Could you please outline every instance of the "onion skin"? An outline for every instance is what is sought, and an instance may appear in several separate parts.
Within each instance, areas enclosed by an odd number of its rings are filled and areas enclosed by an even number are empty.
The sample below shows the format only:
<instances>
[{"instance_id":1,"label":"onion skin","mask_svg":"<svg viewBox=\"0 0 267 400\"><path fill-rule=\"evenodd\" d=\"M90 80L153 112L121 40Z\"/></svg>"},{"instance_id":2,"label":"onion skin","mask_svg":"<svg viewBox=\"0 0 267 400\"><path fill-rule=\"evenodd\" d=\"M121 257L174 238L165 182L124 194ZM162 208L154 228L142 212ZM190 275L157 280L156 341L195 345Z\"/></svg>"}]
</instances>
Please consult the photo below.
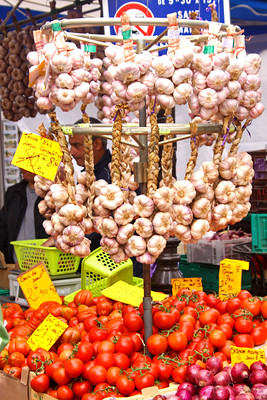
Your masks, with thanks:
<instances>
[{"instance_id":1,"label":"onion skin","mask_svg":"<svg viewBox=\"0 0 267 400\"><path fill-rule=\"evenodd\" d=\"M176 396L177 396L182 400L190 400L192 399L192 395L190 391L186 389L180 389L180 386L177 391Z\"/></svg>"},{"instance_id":2,"label":"onion skin","mask_svg":"<svg viewBox=\"0 0 267 400\"><path fill-rule=\"evenodd\" d=\"M255 400L255 398L251 392L246 392L248 393L241 393L236 396L235 400Z\"/></svg>"},{"instance_id":3,"label":"onion skin","mask_svg":"<svg viewBox=\"0 0 267 400\"><path fill-rule=\"evenodd\" d=\"M232 381L232 380L228 372L224 371L221 371L214 375L214 381L215 385L224 386L228 386Z\"/></svg>"},{"instance_id":4,"label":"onion skin","mask_svg":"<svg viewBox=\"0 0 267 400\"><path fill-rule=\"evenodd\" d=\"M250 392L250 387L247 385L243 383L235 383L233 386L233 390L235 391L236 395L241 393L241 392L243 393Z\"/></svg>"},{"instance_id":5,"label":"onion skin","mask_svg":"<svg viewBox=\"0 0 267 400\"><path fill-rule=\"evenodd\" d=\"M209 357L206 362L205 366L207 370L211 371L214 375L223 370L223 365L221 359L217 357Z\"/></svg>"},{"instance_id":6,"label":"onion skin","mask_svg":"<svg viewBox=\"0 0 267 400\"><path fill-rule=\"evenodd\" d=\"M194 364L192 364L188 366L187 367L186 373L187 379L190 383L195 384L197 383L196 378L199 371L203 369L200 365Z\"/></svg>"},{"instance_id":7,"label":"onion skin","mask_svg":"<svg viewBox=\"0 0 267 400\"><path fill-rule=\"evenodd\" d=\"M253 363L252 363L250 367L250 372L254 371L255 370L263 370L267 371L267 366L261 361L257 361Z\"/></svg>"},{"instance_id":8,"label":"onion skin","mask_svg":"<svg viewBox=\"0 0 267 400\"><path fill-rule=\"evenodd\" d=\"M202 388L206 386L213 385L214 383L214 377L211 371L210 371L203 369L199 371L196 378L197 385Z\"/></svg>"},{"instance_id":9,"label":"onion skin","mask_svg":"<svg viewBox=\"0 0 267 400\"><path fill-rule=\"evenodd\" d=\"M252 385L256 385L254 384L260 383L267 384L267 374L266 370L253 370L249 375L249 380L251 384Z\"/></svg>"},{"instance_id":10,"label":"onion skin","mask_svg":"<svg viewBox=\"0 0 267 400\"><path fill-rule=\"evenodd\" d=\"M179 395L178 392L179 391L183 389L184 389L190 392L192 395L193 397L196 393L196 389L194 385L192 383L188 382L185 382L180 384L176 394Z\"/></svg>"},{"instance_id":11,"label":"onion skin","mask_svg":"<svg viewBox=\"0 0 267 400\"><path fill-rule=\"evenodd\" d=\"M200 400L212 400L213 398L214 387L210 385L203 387L199 392L199 394Z\"/></svg>"},{"instance_id":12,"label":"onion skin","mask_svg":"<svg viewBox=\"0 0 267 400\"><path fill-rule=\"evenodd\" d=\"M241 362L234 365L231 370L231 373L234 383L242 383L246 381L249 375L249 369L245 363Z\"/></svg>"},{"instance_id":13,"label":"onion skin","mask_svg":"<svg viewBox=\"0 0 267 400\"><path fill-rule=\"evenodd\" d=\"M223 386L215 386L213 393L213 400L228 400L230 395L229 391Z\"/></svg>"},{"instance_id":14,"label":"onion skin","mask_svg":"<svg viewBox=\"0 0 267 400\"><path fill-rule=\"evenodd\" d=\"M259 383L254 385L253 386L251 389L251 393L254 395L255 399L256 400L266 400L267 398L267 386L263 384Z\"/></svg>"}]
</instances>

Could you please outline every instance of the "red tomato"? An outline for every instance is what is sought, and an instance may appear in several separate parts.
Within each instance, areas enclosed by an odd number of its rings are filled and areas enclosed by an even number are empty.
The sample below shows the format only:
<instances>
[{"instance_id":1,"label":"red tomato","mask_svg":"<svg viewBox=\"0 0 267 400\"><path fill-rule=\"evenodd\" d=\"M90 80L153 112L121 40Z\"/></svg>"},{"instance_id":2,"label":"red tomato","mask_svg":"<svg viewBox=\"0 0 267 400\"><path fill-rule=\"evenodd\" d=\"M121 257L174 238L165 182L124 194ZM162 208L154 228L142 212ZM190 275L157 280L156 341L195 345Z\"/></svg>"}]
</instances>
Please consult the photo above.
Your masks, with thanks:
<instances>
[{"instance_id":1,"label":"red tomato","mask_svg":"<svg viewBox=\"0 0 267 400\"><path fill-rule=\"evenodd\" d=\"M157 311L153 316L153 323L158 329L167 330L171 328L172 328L176 321L175 322L175 317L173 314L163 311Z\"/></svg>"},{"instance_id":2,"label":"red tomato","mask_svg":"<svg viewBox=\"0 0 267 400\"><path fill-rule=\"evenodd\" d=\"M242 301L242 307L245 308L252 313L254 317L260 314L261 310L262 302L258 297L250 297L252 298L247 298Z\"/></svg>"},{"instance_id":3,"label":"red tomato","mask_svg":"<svg viewBox=\"0 0 267 400\"><path fill-rule=\"evenodd\" d=\"M106 340L109 333L108 329L104 328L99 328L95 326L94 328L93 326L89 332L89 338L91 342L92 343L96 341L99 341Z\"/></svg>"},{"instance_id":4,"label":"red tomato","mask_svg":"<svg viewBox=\"0 0 267 400\"><path fill-rule=\"evenodd\" d=\"M172 376L173 380L177 383L182 383L186 381L186 373L187 367L188 366L184 365L173 369Z\"/></svg>"},{"instance_id":5,"label":"red tomato","mask_svg":"<svg viewBox=\"0 0 267 400\"><path fill-rule=\"evenodd\" d=\"M117 378L116 385L116 386L118 390L123 396L127 396L134 391L135 387L135 382L131 379L126 376L127 375L122 374Z\"/></svg>"},{"instance_id":6,"label":"red tomato","mask_svg":"<svg viewBox=\"0 0 267 400\"><path fill-rule=\"evenodd\" d=\"M202 340L196 344L195 349L197 353L197 358L201 360L205 359L204 360L213 355L213 347L211 343L205 340Z\"/></svg>"},{"instance_id":7,"label":"red tomato","mask_svg":"<svg viewBox=\"0 0 267 400\"><path fill-rule=\"evenodd\" d=\"M244 317L238 317L235 322L235 328L238 333L249 333L251 332L253 328L253 324L252 320L248 319Z\"/></svg>"},{"instance_id":8,"label":"red tomato","mask_svg":"<svg viewBox=\"0 0 267 400\"><path fill-rule=\"evenodd\" d=\"M115 351L115 345L112 341L108 340L104 340L100 342L97 350L99 354L100 353L102 352L109 353L114 353Z\"/></svg>"},{"instance_id":9,"label":"red tomato","mask_svg":"<svg viewBox=\"0 0 267 400\"><path fill-rule=\"evenodd\" d=\"M52 376L55 382L59 385L65 385L69 383L71 379L67 374L67 373L64 366L62 367L58 367L60 368L55 369Z\"/></svg>"},{"instance_id":10,"label":"red tomato","mask_svg":"<svg viewBox=\"0 0 267 400\"><path fill-rule=\"evenodd\" d=\"M223 331L226 337L226 339L230 339L232 337L233 333L233 331L230 325L226 324L220 324L222 325L218 325L218 329L222 331L222 333Z\"/></svg>"},{"instance_id":11,"label":"red tomato","mask_svg":"<svg viewBox=\"0 0 267 400\"><path fill-rule=\"evenodd\" d=\"M267 320L267 302L265 299L262 303L261 308L261 314L265 320L266 318Z\"/></svg>"},{"instance_id":12,"label":"red tomato","mask_svg":"<svg viewBox=\"0 0 267 400\"><path fill-rule=\"evenodd\" d=\"M192 322L194 323L197 319L198 314L195 308L188 306L183 309L184 315L186 314L190 314L189 315L193 316L193 317L195 321Z\"/></svg>"},{"instance_id":13,"label":"red tomato","mask_svg":"<svg viewBox=\"0 0 267 400\"><path fill-rule=\"evenodd\" d=\"M101 352L103 353L98 353L97 357L96 357L95 361L97 365L101 365L105 367L107 369L113 366L114 366L115 360L114 362L114 357L112 353L107 353Z\"/></svg>"},{"instance_id":14,"label":"red tomato","mask_svg":"<svg viewBox=\"0 0 267 400\"><path fill-rule=\"evenodd\" d=\"M176 331L169 334L167 339L169 347L173 350L178 352L183 350L186 349L188 341L187 338L186 334L183 332Z\"/></svg>"},{"instance_id":15,"label":"red tomato","mask_svg":"<svg viewBox=\"0 0 267 400\"><path fill-rule=\"evenodd\" d=\"M42 393L48 390L50 384L50 380L48 376L44 373L36 376L31 380L31 386L34 391Z\"/></svg>"},{"instance_id":16,"label":"red tomato","mask_svg":"<svg viewBox=\"0 0 267 400\"><path fill-rule=\"evenodd\" d=\"M74 300L75 305L77 306L81 304L88 305L86 306L91 306L93 303L93 294L88 290L85 289L80 291L75 295L73 302Z\"/></svg>"},{"instance_id":17,"label":"red tomato","mask_svg":"<svg viewBox=\"0 0 267 400\"><path fill-rule=\"evenodd\" d=\"M0 356L0 369L3 369L5 365L9 364L8 363L9 353L7 349L5 348L1 351Z\"/></svg>"},{"instance_id":18,"label":"red tomato","mask_svg":"<svg viewBox=\"0 0 267 400\"><path fill-rule=\"evenodd\" d=\"M153 359L156 364L157 364L158 368L158 379L161 380L165 381L171 377L173 369L173 366L162 361L163 360L158 360L155 356Z\"/></svg>"},{"instance_id":19,"label":"red tomato","mask_svg":"<svg viewBox=\"0 0 267 400\"><path fill-rule=\"evenodd\" d=\"M97 315L100 316L106 316L110 314L112 310L112 303L107 299L102 301L101 301L97 303L96 307Z\"/></svg>"},{"instance_id":20,"label":"red tomato","mask_svg":"<svg viewBox=\"0 0 267 400\"><path fill-rule=\"evenodd\" d=\"M93 347L91 343L87 342L80 342L78 345L78 350L76 354L76 357L80 359L83 363L85 363L91 360L93 356Z\"/></svg>"},{"instance_id":21,"label":"red tomato","mask_svg":"<svg viewBox=\"0 0 267 400\"><path fill-rule=\"evenodd\" d=\"M63 343L68 343L75 344L79 342L81 338L81 334L80 333L76 328L77 327L68 327L64 332L61 337L62 344Z\"/></svg>"},{"instance_id":22,"label":"red tomato","mask_svg":"<svg viewBox=\"0 0 267 400\"><path fill-rule=\"evenodd\" d=\"M208 325L212 323L216 323L217 320L219 316L220 315L218 310L210 308L211 309L206 310L201 313L200 313L199 317L199 321L202 326Z\"/></svg>"},{"instance_id":23,"label":"red tomato","mask_svg":"<svg viewBox=\"0 0 267 400\"><path fill-rule=\"evenodd\" d=\"M185 314L181 315L180 320L179 322L181 323L186 322L191 323L189 324L195 325L196 320L195 319L193 315L188 313L183 313Z\"/></svg>"},{"instance_id":24,"label":"red tomato","mask_svg":"<svg viewBox=\"0 0 267 400\"><path fill-rule=\"evenodd\" d=\"M238 334L233 338L234 342L237 347L242 347L253 348L254 346L254 341L253 337L248 334Z\"/></svg>"},{"instance_id":25,"label":"red tomato","mask_svg":"<svg viewBox=\"0 0 267 400\"><path fill-rule=\"evenodd\" d=\"M16 366L13 367L9 365L5 365L3 369L3 371L7 374L15 377L20 379L21 377L21 368L19 367L14 367Z\"/></svg>"},{"instance_id":26,"label":"red tomato","mask_svg":"<svg viewBox=\"0 0 267 400\"><path fill-rule=\"evenodd\" d=\"M216 307L221 301L221 300L218 295L212 294L208 294L206 298L206 303L209 307L213 308L217 308Z\"/></svg>"},{"instance_id":27,"label":"red tomato","mask_svg":"<svg viewBox=\"0 0 267 400\"><path fill-rule=\"evenodd\" d=\"M97 320L95 316L95 315L92 314L90 315L85 319L84 318L83 324L84 322L84 328L86 332L89 332L92 327L97 326Z\"/></svg>"},{"instance_id":28,"label":"red tomato","mask_svg":"<svg viewBox=\"0 0 267 400\"><path fill-rule=\"evenodd\" d=\"M161 335L157 334L153 334L148 338L147 343L147 347L149 352L154 355L158 355L163 353L167 351L168 346L168 342L167 338Z\"/></svg>"},{"instance_id":29,"label":"red tomato","mask_svg":"<svg viewBox=\"0 0 267 400\"><path fill-rule=\"evenodd\" d=\"M63 385L58 387L57 392L58 399L63 400L72 400L73 398L73 392L70 387L66 385Z\"/></svg>"},{"instance_id":30,"label":"red tomato","mask_svg":"<svg viewBox=\"0 0 267 400\"><path fill-rule=\"evenodd\" d=\"M136 388L139 390L142 390L143 388L150 387L154 385L155 378L154 377L151 373L147 372L143 375L140 375L138 376L134 379Z\"/></svg>"},{"instance_id":31,"label":"red tomato","mask_svg":"<svg viewBox=\"0 0 267 400\"><path fill-rule=\"evenodd\" d=\"M135 345L133 341L129 336L123 335L121 336L120 336L116 344L116 352L120 352L124 353L129 356L133 353L135 349Z\"/></svg>"},{"instance_id":32,"label":"red tomato","mask_svg":"<svg viewBox=\"0 0 267 400\"><path fill-rule=\"evenodd\" d=\"M231 346L235 346L235 343L231 340L227 340L224 346L218 349L218 351L224 354L227 358L229 360L231 359L230 348Z\"/></svg>"},{"instance_id":33,"label":"red tomato","mask_svg":"<svg viewBox=\"0 0 267 400\"><path fill-rule=\"evenodd\" d=\"M126 370L129 366L130 365L130 361L129 357L125 354L123 353L117 352L113 354L114 358L115 366L116 366L122 369L122 370Z\"/></svg>"},{"instance_id":34,"label":"red tomato","mask_svg":"<svg viewBox=\"0 0 267 400\"><path fill-rule=\"evenodd\" d=\"M42 353L38 352L34 351L36 352L31 351L27 358L27 364L32 371L35 371L41 367L43 362L45 361L45 357Z\"/></svg>"},{"instance_id":35,"label":"red tomato","mask_svg":"<svg viewBox=\"0 0 267 400\"><path fill-rule=\"evenodd\" d=\"M93 390L93 386L91 385L89 381L78 381L74 382L72 387L73 393L76 397L81 398L84 394L92 391Z\"/></svg>"},{"instance_id":36,"label":"red tomato","mask_svg":"<svg viewBox=\"0 0 267 400\"><path fill-rule=\"evenodd\" d=\"M25 362L25 358L23 354L15 351L16 352L11 353L9 356L8 360L8 364L12 367L21 367L23 366Z\"/></svg>"},{"instance_id":37,"label":"red tomato","mask_svg":"<svg viewBox=\"0 0 267 400\"><path fill-rule=\"evenodd\" d=\"M125 314L123 318L123 323L124 325L127 330L132 332L136 332L142 329L144 325L143 319L142 319L140 315L139 315L134 311L133 311Z\"/></svg>"},{"instance_id":38,"label":"red tomato","mask_svg":"<svg viewBox=\"0 0 267 400\"><path fill-rule=\"evenodd\" d=\"M31 350L29 345L26 340L26 339L18 337L16 337L9 342L9 352L12 353L16 351L21 353L26 357L29 355L30 351Z\"/></svg>"},{"instance_id":39,"label":"red tomato","mask_svg":"<svg viewBox=\"0 0 267 400\"><path fill-rule=\"evenodd\" d=\"M248 298L251 298L252 296L250 292L246 290L241 290L237 295L238 298L242 301Z\"/></svg>"},{"instance_id":40,"label":"red tomato","mask_svg":"<svg viewBox=\"0 0 267 400\"><path fill-rule=\"evenodd\" d=\"M216 329L212 331L209 336L209 341L212 345L214 347L218 348L223 347L226 343L226 341L227 339L225 334L222 330Z\"/></svg>"},{"instance_id":41,"label":"red tomato","mask_svg":"<svg viewBox=\"0 0 267 400\"><path fill-rule=\"evenodd\" d=\"M64 366L67 374L70 378L76 378L84 373L84 364L79 358L75 357L69 359L64 362Z\"/></svg>"},{"instance_id":42,"label":"red tomato","mask_svg":"<svg viewBox=\"0 0 267 400\"><path fill-rule=\"evenodd\" d=\"M128 336L133 340L135 347L134 351L137 352L141 351L143 348L143 344L142 339L140 334L135 332L124 333Z\"/></svg>"},{"instance_id":43,"label":"red tomato","mask_svg":"<svg viewBox=\"0 0 267 400\"><path fill-rule=\"evenodd\" d=\"M221 315L227 313L227 300L226 300L219 302L216 306L215 308L218 310Z\"/></svg>"},{"instance_id":44,"label":"red tomato","mask_svg":"<svg viewBox=\"0 0 267 400\"><path fill-rule=\"evenodd\" d=\"M108 383L108 384L113 386L116 385L116 382L118 378L120 375L120 368L116 366L112 366L107 370L106 379Z\"/></svg>"},{"instance_id":45,"label":"red tomato","mask_svg":"<svg viewBox=\"0 0 267 400\"><path fill-rule=\"evenodd\" d=\"M50 364L45 364L45 373L50 377L48 378L53 378L53 375L54 371L61 367L63 367L63 362L61 360L57 359Z\"/></svg>"},{"instance_id":46,"label":"red tomato","mask_svg":"<svg viewBox=\"0 0 267 400\"><path fill-rule=\"evenodd\" d=\"M101 365L95 365L90 368L90 372L88 375L89 382L94 386L100 383L106 382L106 377L107 369Z\"/></svg>"},{"instance_id":47,"label":"red tomato","mask_svg":"<svg viewBox=\"0 0 267 400\"><path fill-rule=\"evenodd\" d=\"M188 342L192 340L194 332L194 325L188 322L184 322L179 324L180 328L179 329L180 332L184 332L186 334L188 341Z\"/></svg>"},{"instance_id":48,"label":"red tomato","mask_svg":"<svg viewBox=\"0 0 267 400\"><path fill-rule=\"evenodd\" d=\"M235 323L234 317L233 319L229 314L230 313L226 313L224 314L219 316L217 320L217 324L220 325L225 324L229 325L233 330Z\"/></svg>"},{"instance_id":49,"label":"red tomato","mask_svg":"<svg viewBox=\"0 0 267 400\"><path fill-rule=\"evenodd\" d=\"M253 328L251 332L250 331L250 335L253 339L256 346L261 345L265 343L267 339L267 328L264 328L264 326L259 326L254 328Z\"/></svg>"}]
</instances>

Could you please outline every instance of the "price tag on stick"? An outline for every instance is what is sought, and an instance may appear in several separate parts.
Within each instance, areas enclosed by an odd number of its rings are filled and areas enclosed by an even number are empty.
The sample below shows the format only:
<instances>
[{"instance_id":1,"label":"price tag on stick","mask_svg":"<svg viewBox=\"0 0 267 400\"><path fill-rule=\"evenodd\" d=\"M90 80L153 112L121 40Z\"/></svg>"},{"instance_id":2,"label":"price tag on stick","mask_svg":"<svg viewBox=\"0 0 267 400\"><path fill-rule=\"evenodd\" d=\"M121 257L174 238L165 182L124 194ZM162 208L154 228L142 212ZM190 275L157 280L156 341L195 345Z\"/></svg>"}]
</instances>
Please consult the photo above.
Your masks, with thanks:
<instances>
[{"instance_id":1,"label":"price tag on stick","mask_svg":"<svg viewBox=\"0 0 267 400\"><path fill-rule=\"evenodd\" d=\"M69 326L57 318L50 314L44 319L44 320L37 328L29 338L27 341L32 351L34 351L38 348L42 348L48 351L62 334Z\"/></svg>"},{"instance_id":2,"label":"price tag on stick","mask_svg":"<svg viewBox=\"0 0 267 400\"><path fill-rule=\"evenodd\" d=\"M60 162L62 157L62 154L59 143L40 136L36 134L28 133L24 132L21 138L19 143L15 154L12 161L12 164L18 167L37 174L47 179L54 180Z\"/></svg>"},{"instance_id":3,"label":"price tag on stick","mask_svg":"<svg viewBox=\"0 0 267 400\"><path fill-rule=\"evenodd\" d=\"M37 265L26 272L20 275L17 279L22 290L31 308L37 309L43 302L48 301L55 301L62 305L61 299L56 291L55 287L45 267L42 263L37 264Z\"/></svg>"},{"instance_id":4,"label":"price tag on stick","mask_svg":"<svg viewBox=\"0 0 267 400\"><path fill-rule=\"evenodd\" d=\"M250 367L252 363L258 361L262 361L265 365L265 350L240 347L232 346L230 348L231 362L232 366L237 363L241 362L245 363L248 367Z\"/></svg>"},{"instance_id":5,"label":"price tag on stick","mask_svg":"<svg viewBox=\"0 0 267 400\"><path fill-rule=\"evenodd\" d=\"M238 293L241 289L242 273L242 269L249 270L249 262L229 259L225 259L220 262L219 275L219 294L222 298L228 294L234 294Z\"/></svg>"},{"instance_id":6,"label":"price tag on stick","mask_svg":"<svg viewBox=\"0 0 267 400\"><path fill-rule=\"evenodd\" d=\"M179 290L183 288L184 289L199 291L203 291L202 280L202 278L174 278L176 279L171 279L172 285L172 295L175 296Z\"/></svg>"}]
</instances>

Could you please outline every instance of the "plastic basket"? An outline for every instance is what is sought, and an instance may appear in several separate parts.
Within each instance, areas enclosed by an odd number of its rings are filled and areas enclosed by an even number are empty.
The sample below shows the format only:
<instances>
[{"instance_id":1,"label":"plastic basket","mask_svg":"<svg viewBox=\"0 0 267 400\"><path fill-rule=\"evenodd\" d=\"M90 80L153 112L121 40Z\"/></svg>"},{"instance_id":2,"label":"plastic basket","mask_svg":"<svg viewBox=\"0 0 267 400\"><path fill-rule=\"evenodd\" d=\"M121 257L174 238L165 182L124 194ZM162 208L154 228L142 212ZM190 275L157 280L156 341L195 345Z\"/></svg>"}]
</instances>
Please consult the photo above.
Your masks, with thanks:
<instances>
[{"instance_id":1,"label":"plastic basket","mask_svg":"<svg viewBox=\"0 0 267 400\"><path fill-rule=\"evenodd\" d=\"M131 258L118 264L115 263L106 252L104 252L100 247L95 250L88 256L83 259L82 264L82 289L87 289L91 291L94 296L100 296L102 290L112 285L116 282L120 280L124 281L130 284L133 282L133 264Z\"/></svg>"},{"instance_id":2,"label":"plastic basket","mask_svg":"<svg viewBox=\"0 0 267 400\"><path fill-rule=\"evenodd\" d=\"M42 247L42 243L48 239L33 239L35 240L16 241L10 242L14 247L16 255L18 260L19 266L21 270L25 271L31 268L42 261L51 276L61 275L75 273L78 269L80 261L80 258L69 253L65 253L61 251L54 247Z\"/></svg>"},{"instance_id":3,"label":"plastic basket","mask_svg":"<svg viewBox=\"0 0 267 400\"><path fill-rule=\"evenodd\" d=\"M252 251L255 253L267 253L267 214L251 214L251 220L252 242Z\"/></svg>"}]
</instances>

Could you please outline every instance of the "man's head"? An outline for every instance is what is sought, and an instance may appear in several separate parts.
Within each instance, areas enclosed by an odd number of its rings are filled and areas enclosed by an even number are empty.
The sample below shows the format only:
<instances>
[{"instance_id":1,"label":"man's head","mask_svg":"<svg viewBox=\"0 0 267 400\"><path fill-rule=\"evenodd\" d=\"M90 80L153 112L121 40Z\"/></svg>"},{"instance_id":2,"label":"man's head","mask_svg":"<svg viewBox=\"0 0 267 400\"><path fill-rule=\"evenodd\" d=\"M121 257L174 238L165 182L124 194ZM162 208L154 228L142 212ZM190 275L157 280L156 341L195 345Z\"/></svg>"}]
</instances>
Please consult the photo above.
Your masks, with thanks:
<instances>
[{"instance_id":1,"label":"man's head","mask_svg":"<svg viewBox=\"0 0 267 400\"><path fill-rule=\"evenodd\" d=\"M33 188L34 186L34 178L36 174L29 171L25 170L21 168L20 169L23 179L27 181L29 186L29 187Z\"/></svg>"},{"instance_id":2,"label":"man's head","mask_svg":"<svg viewBox=\"0 0 267 400\"><path fill-rule=\"evenodd\" d=\"M76 161L79 166L84 166L84 135L74 135L69 137L70 151L71 154ZM94 160L94 164L96 164L101 158L104 154L106 150L106 139L101 138L99 137L93 136L93 146ZM100 121L95 118L90 118L90 122L93 123L100 123ZM78 123L83 123L83 119L76 121L76 125Z\"/></svg>"}]
</instances>

